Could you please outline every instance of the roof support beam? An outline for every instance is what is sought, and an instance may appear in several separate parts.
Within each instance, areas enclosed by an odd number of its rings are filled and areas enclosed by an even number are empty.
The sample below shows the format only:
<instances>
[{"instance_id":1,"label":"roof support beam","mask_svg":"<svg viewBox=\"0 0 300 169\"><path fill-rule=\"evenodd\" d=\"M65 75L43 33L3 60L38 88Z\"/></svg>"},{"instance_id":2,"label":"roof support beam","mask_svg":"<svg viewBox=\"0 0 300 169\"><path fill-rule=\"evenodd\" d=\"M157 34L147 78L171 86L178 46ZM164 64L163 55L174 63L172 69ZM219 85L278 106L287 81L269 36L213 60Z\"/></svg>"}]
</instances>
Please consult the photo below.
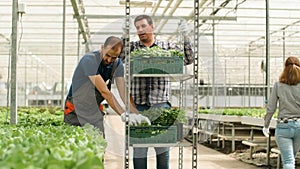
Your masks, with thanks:
<instances>
[{"instance_id":1,"label":"roof support beam","mask_svg":"<svg viewBox=\"0 0 300 169\"><path fill-rule=\"evenodd\" d=\"M88 19L117 19L124 18L124 15L76 15L75 13L74 17L77 18L84 18L86 17ZM220 16L199 16L199 19L202 20L231 20L236 21L237 19L237 17L235 16L226 16L228 17ZM193 16L151 16L152 19L174 19L178 20L178 18L185 19L193 19Z\"/></svg>"},{"instance_id":2,"label":"roof support beam","mask_svg":"<svg viewBox=\"0 0 300 169\"><path fill-rule=\"evenodd\" d=\"M87 43L88 42L90 38L90 34L88 24L87 18L85 17L77 17L80 16L78 5L76 2L76 0L71 0L71 1L73 8L75 15L74 13L74 18L78 19L77 20L80 32L82 34L84 41L84 43ZM81 16L85 16L83 12L82 11L83 15ZM80 8L84 8L83 6Z\"/></svg>"}]
</instances>

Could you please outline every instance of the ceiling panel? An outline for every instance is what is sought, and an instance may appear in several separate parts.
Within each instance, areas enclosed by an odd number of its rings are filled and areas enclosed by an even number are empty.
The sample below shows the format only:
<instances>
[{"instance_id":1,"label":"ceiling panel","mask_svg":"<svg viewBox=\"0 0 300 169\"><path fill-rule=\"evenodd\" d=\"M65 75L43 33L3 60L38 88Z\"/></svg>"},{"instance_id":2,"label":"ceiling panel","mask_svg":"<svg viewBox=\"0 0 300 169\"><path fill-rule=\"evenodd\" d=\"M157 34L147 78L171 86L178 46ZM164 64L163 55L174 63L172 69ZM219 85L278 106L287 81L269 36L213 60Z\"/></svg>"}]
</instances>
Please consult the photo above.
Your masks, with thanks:
<instances>
[{"instance_id":1,"label":"ceiling panel","mask_svg":"<svg viewBox=\"0 0 300 169\"><path fill-rule=\"evenodd\" d=\"M214 52L221 68L228 78L225 83L243 83L245 73L239 73L246 66L250 66L263 79L263 74L259 72L260 61L265 59L266 12L265 7L265 0L214 0L201 0L200 5L200 25L199 30L201 38L200 48L201 74L206 81L211 81L211 69L214 64L210 61ZM31 70L28 66L26 81L51 83L61 81L62 57L63 0L23 0L19 2L26 4L26 14L22 15L18 23L18 31L19 57L18 64L21 70L25 68L27 63L40 65ZM296 0L269 0L270 48L271 58L279 61L270 66L273 72L282 65L282 58L292 54L300 55L299 43L300 1ZM140 14L148 14L154 17L155 32L160 39L178 42L179 36L177 29L180 19L186 19L192 31L190 35L193 40L194 21L193 23L194 5L194 0L132 0L130 12L133 18ZM122 37L122 25L125 12L124 0L74 0L78 3L82 1L83 5L79 10L84 9L84 14L80 17L86 17L88 28L91 34L88 43L91 50L100 48L106 37L113 35ZM82 34L78 34L78 25L71 2L71 0L66 0L66 12L65 69L65 80L69 82L78 60L85 52L86 47ZM11 9L12 4L11 0L0 0L0 73L3 77L0 81L6 81L8 73L9 52L10 46L9 42L11 31ZM39 76L35 73L39 68L48 69L47 75L39 74ZM133 27L130 36L132 40L138 40ZM248 77L252 83L261 83L254 77ZM50 71L55 69L55 76L49 76ZM276 74L270 79L274 81L278 78ZM248 57L252 58L251 65L247 62ZM246 63L242 65L236 64L242 61ZM225 61L224 57L228 58L224 67ZM222 73L216 77L223 77ZM283 44L283 36L285 36L285 40ZM232 64L226 63L232 60Z\"/></svg>"}]
</instances>

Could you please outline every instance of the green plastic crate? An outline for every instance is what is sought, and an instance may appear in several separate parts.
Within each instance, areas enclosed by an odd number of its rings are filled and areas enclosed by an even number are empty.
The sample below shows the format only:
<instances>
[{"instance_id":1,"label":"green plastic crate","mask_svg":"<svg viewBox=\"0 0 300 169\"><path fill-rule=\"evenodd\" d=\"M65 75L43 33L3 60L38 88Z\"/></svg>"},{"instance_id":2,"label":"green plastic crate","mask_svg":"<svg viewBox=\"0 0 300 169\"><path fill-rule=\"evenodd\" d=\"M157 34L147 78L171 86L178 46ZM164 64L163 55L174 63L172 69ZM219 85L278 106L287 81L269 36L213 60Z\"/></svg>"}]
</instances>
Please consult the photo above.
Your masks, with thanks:
<instances>
[{"instance_id":1,"label":"green plastic crate","mask_svg":"<svg viewBox=\"0 0 300 169\"><path fill-rule=\"evenodd\" d=\"M130 144L139 144L158 143L176 143L177 141L177 126L130 126L130 135L129 133L130 139ZM126 132L128 136L128 128L126 131Z\"/></svg>"},{"instance_id":2,"label":"green plastic crate","mask_svg":"<svg viewBox=\"0 0 300 169\"><path fill-rule=\"evenodd\" d=\"M131 73L134 74L183 74L183 65L184 67L183 61L183 57L151 57L147 58L143 57L133 57L131 61Z\"/></svg>"}]
</instances>

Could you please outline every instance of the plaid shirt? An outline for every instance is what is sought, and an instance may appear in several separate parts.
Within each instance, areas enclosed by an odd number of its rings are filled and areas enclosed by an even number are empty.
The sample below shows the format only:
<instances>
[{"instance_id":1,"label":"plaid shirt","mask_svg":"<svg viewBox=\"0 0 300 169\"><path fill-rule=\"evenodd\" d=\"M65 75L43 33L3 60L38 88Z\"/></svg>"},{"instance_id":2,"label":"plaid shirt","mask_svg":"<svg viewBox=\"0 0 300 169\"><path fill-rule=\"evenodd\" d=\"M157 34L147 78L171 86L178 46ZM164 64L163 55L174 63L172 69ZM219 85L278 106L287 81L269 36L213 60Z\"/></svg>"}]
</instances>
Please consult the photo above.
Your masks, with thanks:
<instances>
[{"instance_id":1,"label":"plaid shirt","mask_svg":"<svg viewBox=\"0 0 300 169\"><path fill-rule=\"evenodd\" d=\"M143 105L145 104L150 105L150 106L154 104L161 103L169 101L169 78L163 77L134 77L132 81L131 82L131 94L133 97L135 104ZM192 64L194 60L192 47L190 42L184 42L184 55L185 53L184 65ZM149 48L156 46L158 46L165 50L167 50L171 49L182 50L176 44L168 42L156 41L155 41L153 45ZM137 41L135 42L131 42L130 45L130 52L131 52L136 49L144 48L147 47L140 42L141 41ZM123 52L120 57L124 59L125 57Z\"/></svg>"}]
</instances>

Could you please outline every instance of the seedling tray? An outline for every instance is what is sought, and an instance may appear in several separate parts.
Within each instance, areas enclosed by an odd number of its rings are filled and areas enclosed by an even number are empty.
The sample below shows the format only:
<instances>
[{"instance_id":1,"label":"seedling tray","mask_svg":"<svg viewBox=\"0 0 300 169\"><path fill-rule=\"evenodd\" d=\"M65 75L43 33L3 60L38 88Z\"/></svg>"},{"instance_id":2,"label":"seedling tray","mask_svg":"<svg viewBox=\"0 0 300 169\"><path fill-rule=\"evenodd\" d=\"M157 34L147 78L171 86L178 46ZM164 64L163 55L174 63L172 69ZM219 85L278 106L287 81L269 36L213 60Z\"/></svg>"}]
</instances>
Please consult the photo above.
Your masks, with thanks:
<instances>
[{"instance_id":1,"label":"seedling tray","mask_svg":"<svg viewBox=\"0 0 300 169\"><path fill-rule=\"evenodd\" d=\"M130 144L147 144L152 143L150 144L157 143L176 143L177 141L177 126L131 126L129 127L130 129L129 133L130 139L129 137ZM128 136L128 127L126 131L126 132Z\"/></svg>"},{"instance_id":2,"label":"seedling tray","mask_svg":"<svg viewBox=\"0 0 300 169\"><path fill-rule=\"evenodd\" d=\"M131 61L131 73L136 74L183 74L183 58L181 57L134 57Z\"/></svg>"}]
</instances>

